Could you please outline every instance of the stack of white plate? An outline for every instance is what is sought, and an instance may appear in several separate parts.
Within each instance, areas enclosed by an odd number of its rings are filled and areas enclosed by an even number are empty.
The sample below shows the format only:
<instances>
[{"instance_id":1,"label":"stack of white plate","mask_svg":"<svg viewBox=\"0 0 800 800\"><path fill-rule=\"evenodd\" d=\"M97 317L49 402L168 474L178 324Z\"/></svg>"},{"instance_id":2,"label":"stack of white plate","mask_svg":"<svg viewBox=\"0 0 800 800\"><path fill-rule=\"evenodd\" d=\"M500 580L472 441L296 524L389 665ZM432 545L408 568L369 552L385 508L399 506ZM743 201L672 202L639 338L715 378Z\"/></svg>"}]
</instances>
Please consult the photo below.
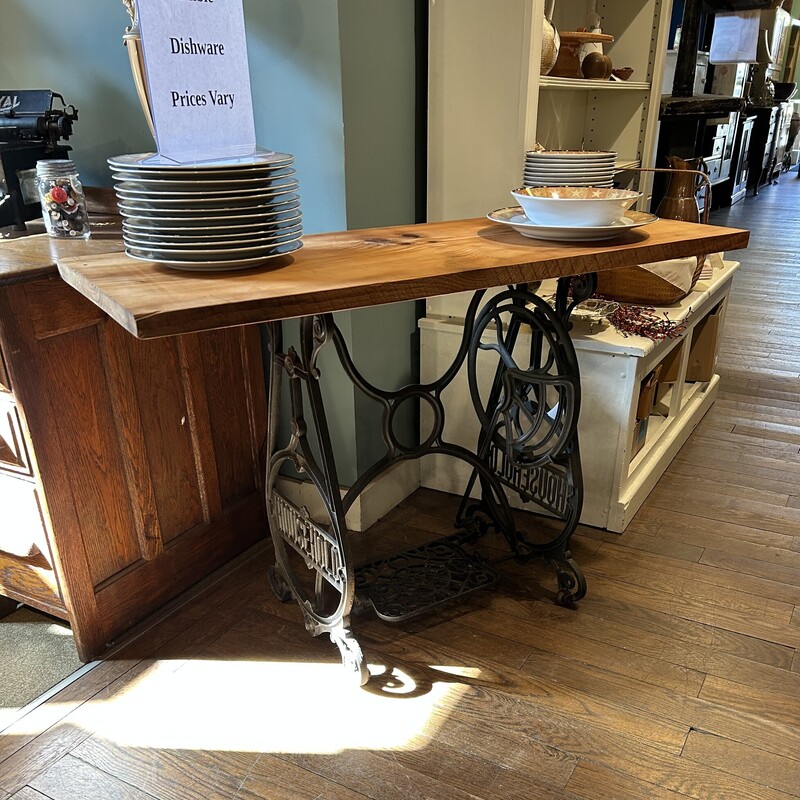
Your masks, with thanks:
<instances>
[{"instance_id":1,"label":"stack of white plate","mask_svg":"<svg viewBox=\"0 0 800 800\"><path fill-rule=\"evenodd\" d=\"M302 246L302 218L293 156L274 152L257 152L253 156L190 164L177 164L151 153L123 155L108 159L123 220L123 238L127 254L134 258L162 263L177 268L191 270L227 270L258 266L270 259L290 253Z\"/></svg>"},{"instance_id":2,"label":"stack of white plate","mask_svg":"<svg viewBox=\"0 0 800 800\"><path fill-rule=\"evenodd\" d=\"M613 186L613 177L616 166L616 152L606 151L539 150L526 152L523 179L524 186L532 187L549 186L588 186L608 188Z\"/></svg>"}]
</instances>

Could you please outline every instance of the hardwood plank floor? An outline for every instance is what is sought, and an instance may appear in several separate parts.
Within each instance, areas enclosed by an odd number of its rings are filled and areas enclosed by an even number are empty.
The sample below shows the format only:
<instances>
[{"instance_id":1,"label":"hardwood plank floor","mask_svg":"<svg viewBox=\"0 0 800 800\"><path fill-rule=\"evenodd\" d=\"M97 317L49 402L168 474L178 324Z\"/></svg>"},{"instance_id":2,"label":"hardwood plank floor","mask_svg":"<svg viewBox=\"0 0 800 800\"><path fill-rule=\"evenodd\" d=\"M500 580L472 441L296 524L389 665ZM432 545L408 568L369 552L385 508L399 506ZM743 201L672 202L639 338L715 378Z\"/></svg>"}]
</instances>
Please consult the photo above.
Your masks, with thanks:
<instances>
[{"instance_id":1,"label":"hardwood plank floor","mask_svg":"<svg viewBox=\"0 0 800 800\"><path fill-rule=\"evenodd\" d=\"M0 800L118 799L123 800L433 798L460 800L786 800L800 797L800 404L800 350L795 346L800 319L800 255L785 233L800 226L800 181L792 174L715 219L755 231L734 284L718 366L722 379L718 399L623 535L579 526L573 550L588 576L589 593L575 610L552 603L553 575L542 565L504 564L496 591L471 596L462 604L393 627L366 615L353 622L374 675L366 690L348 684L331 642L306 635L296 606L277 603L263 577L270 548L256 548L72 685L0 733ZM457 498L420 490L375 526L368 535L388 550L450 531ZM487 547L503 546L490 535Z\"/></svg>"}]
</instances>

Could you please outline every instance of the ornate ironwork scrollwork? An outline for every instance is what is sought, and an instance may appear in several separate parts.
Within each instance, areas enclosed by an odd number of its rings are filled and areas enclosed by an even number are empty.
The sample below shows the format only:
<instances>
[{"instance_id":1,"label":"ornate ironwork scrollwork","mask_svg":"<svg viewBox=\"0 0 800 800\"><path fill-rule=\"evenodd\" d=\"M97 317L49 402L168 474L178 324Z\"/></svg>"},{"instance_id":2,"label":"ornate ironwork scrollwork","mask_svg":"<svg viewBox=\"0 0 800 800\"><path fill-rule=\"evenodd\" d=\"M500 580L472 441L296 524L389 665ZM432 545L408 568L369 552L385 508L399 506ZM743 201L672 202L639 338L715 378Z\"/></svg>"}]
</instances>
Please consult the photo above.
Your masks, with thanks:
<instances>
[{"instance_id":1,"label":"ornate ironwork scrollwork","mask_svg":"<svg viewBox=\"0 0 800 800\"><path fill-rule=\"evenodd\" d=\"M555 567L558 585L556 600L560 605L571 606L585 596L587 589L585 577L581 569L571 557L569 550L565 550L560 554L547 560Z\"/></svg>"},{"instance_id":2,"label":"ornate ironwork scrollwork","mask_svg":"<svg viewBox=\"0 0 800 800\"><path fill-rule=\"evenodd\" d=\"M540 298L520 289L510 289L492 298L482 310L476 322L468 360L470 392L475 410L482 424L482 453L486 455L490 441L505 452L506 458L520 469L533 469L557 459L575 434L580 396L577 362L565 329L549 305ZM478 353L495 352L498 358L494 381L488 398L482 398L479 385ZM530 341L525 363L519 367L514 354L523 327Z\"/></svg>"},{"instance_id":3,"label":"ornate ironwork scrollwork","mask_svg":"<svg viewBox=\"0 0 800 800\"><path fill-rule=\"evenodd\" d=\"M569 318L573 309L580 303L588 299L596 292L598 283L597 273L588 273L560 279L557 286L555 305L556 313L567 328L571 326Z\"/></svg>"},{"instance_id":4,"label":"ornate ironwork scrollwork","mask_svg":"<svg viewBox=\"0 0 800 800\"><path fill-rule=\"evenodd\" d=\"M339 627L329 632L330 640L338 647L343 665L348 673L354 675L362 686L369 681L369 672L365 662L362 649L358 642L349 629L344 627Z\"/></svg>"},{"instance_id":5,"label":"ornate ironwork scrollwork","mask_svg":"<svg viewBox=\"0 0 800 800\"><path fill-rule=\"evenodd\" d=\"M503 485L516 493L521 499L562 520L562 526L547 543L532 543L523 532L501 530L509 541L516 559L524 561L542 555L555 562L563 557L579 518L583 494L577 437L577 425L580 403L580 385L577 359L565 323L573 306L566 300L582 298L592 293L594 282L591 275L570 290L571 279L561 279L557 296L561 298L561 311L552 309L545 301L521 287L512 288L489 300L477 318L468 360L470 386L474 407L482 425L477 452ZM480 478L474 474L467 487L457 520L466 530L479 530L487 524L480 515L492 518L492 506L483 490L479 503L468 500L475 482ZM478 357L480 353L497 355L494 379L487 397L479 392ZM518 351L525 359L519 364Z\"/></svg>"},{"instance_id":6,"label":"ornate ironwork scrollwork","mask_svg":"<svg viewBox=\"0 0 800 800\"><path fill-rule=\"evenodd\" d=\"M313 345L309 358L309 373L314 379L319 380L320 376L320 372L317 366L317 360L320 352L328 342L330 338L330 327L332 326L338 331L333 320L331 315L316 315L312 317L312 329L311 338Z\"/></svg>"}]
</instances>

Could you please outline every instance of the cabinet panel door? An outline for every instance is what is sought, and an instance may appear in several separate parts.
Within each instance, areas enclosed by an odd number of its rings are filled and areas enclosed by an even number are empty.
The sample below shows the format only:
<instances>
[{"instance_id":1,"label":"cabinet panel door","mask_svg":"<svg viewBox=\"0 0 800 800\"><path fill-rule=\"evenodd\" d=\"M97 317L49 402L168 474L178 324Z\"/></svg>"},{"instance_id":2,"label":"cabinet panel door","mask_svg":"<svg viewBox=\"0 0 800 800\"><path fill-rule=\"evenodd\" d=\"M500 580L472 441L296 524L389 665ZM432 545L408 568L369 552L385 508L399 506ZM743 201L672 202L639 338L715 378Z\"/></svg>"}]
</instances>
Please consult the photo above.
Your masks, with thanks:
<instances>
[{"instance_id":1,"label":"cabinet panel door","mask_svg":"<svg viewBox=\"0 0 800 800\"><path fill-rule=\"evenodd\" d=\"M8 394L0 394L0 473L4 470L28 476L32 475L30 460L23 435L21 422L15 404Z\"/></svg>"},{"instance_id":2,"label":"cabinet panel door","mask_svg":"<svg viewBox=\"0 0 800 800\"><path fill-rule=\"evenodd\" d=\"M55 573L50 561L44 526L35 487L31 481L9 475L0 474L0 593L24 602L61 617L65 617L64 606L61 598Z\"/></svg>"},{"instance_id":3,"label":"cabinet panel door","mask_svg":"<svg viewBox=\"0 0 800 800\"><path fill-rule=\"evenodd\" d=\"M88 659L101 654L108 642L265 535L259 451L265 432L264 381L259 334L255 327L141 342L114 322L83 307L85 300L68 286L51 281L0 290L0 330L7 353L15 354L9 368L14 378L16 402L27 427L42 490L49 537L43 548L52 554L81 656ZM22 585L36 576L19 554L6 554L14 580ZM57 317L48 317L48 308L58 308Z\"/></svg>"},{"instance_id":4,"label":"cabinet panel door","mask_svg":"<svg viewBox=\"0 0 800 800\"><path fill-rule=\"evenodd\" d=\"M264 392L242 380L242 376L250 374L246 335L251 336L255 331L230 330L212 332L203 337L200 344L203 367L203 384L207 398L221 502L225 506L256 490L262 478L258 472L257 452L251 449L254 445L257 450L263 440L261 432L253 429L255 411L252 404L263 401Z\"/></svg>"},{"instance_id":5,"label":"cabinet panel door","mask_svg":"<svg viewBox=\"0 0 800 800\"><path fill-rule=\"evenodd\" d=\"M34 424L27 401L25 405L39 466L47 492L50 462L56 448L67 465L70 494L79 522L92 582L97 585L141 558L130 500L126 490L124 458L117 439L115 411L104 368L104 360L97 326L45 339L38 343L37 376L47 394L49 417L42 426ZM51 509L54 527L58 529L60 509Z\"/></svg>"},{"instance_id":6,"label":"cabinet panel door","mask_svg":"<svg viewBox=\"0 0 800 800\"><path fill-rule=\"evenodd\" d=\"M9 393L11 390L10 381L4 359L2 349L0 349L0 393Z\"/></svg>"},{"instance_id":7,"label":"cabinet panel door","mask_svg":"<svg viewBox=\"0 0 800 800\"><path fill-rule=\"evenodd\" d=\"M136 405L135 413L139 416L144 451L140 456L146 459L162 543L167 543L183 532L206 521L201 494L201 480L193 446L193 418L186 393L186 382L194 379L182 368L178 342L175 338L146 341L137 340L113 322L107 322L106 336L113 336L114 346L120 353L127 353L130 364L130 376ZM119 434L128 437L130 420L118 418Z\"/></svg>"}]
</instances>

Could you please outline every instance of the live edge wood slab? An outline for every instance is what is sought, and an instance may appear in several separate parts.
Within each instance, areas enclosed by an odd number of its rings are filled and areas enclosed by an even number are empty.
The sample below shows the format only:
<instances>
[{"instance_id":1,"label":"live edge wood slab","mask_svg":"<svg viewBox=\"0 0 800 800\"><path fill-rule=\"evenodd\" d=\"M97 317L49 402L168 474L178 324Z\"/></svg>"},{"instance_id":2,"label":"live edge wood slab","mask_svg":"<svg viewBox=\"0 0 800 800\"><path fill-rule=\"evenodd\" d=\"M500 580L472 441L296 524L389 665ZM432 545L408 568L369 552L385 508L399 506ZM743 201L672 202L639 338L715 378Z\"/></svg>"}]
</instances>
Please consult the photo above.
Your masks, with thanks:
<instances>
[{"instance_id":1,"label":"live edge wood slab","mask_svg":"<svg viewBox=\"0 0 800 800\"><path fill-rule=\"evenodd\" d=\"M526 238L506 227L479 218L466 220L320 234L304 237L304 247L290 256L269 262L264 267L236 272L183 272L153 263L136 261L120 253L58 258L62 278L96 304L131 333L143 339L358 308L482 288L599 271L707 252L729 251L747 247L748 231L666 220L661 220L606 242L547 242Z\"/></svg>"}]
</instances>

